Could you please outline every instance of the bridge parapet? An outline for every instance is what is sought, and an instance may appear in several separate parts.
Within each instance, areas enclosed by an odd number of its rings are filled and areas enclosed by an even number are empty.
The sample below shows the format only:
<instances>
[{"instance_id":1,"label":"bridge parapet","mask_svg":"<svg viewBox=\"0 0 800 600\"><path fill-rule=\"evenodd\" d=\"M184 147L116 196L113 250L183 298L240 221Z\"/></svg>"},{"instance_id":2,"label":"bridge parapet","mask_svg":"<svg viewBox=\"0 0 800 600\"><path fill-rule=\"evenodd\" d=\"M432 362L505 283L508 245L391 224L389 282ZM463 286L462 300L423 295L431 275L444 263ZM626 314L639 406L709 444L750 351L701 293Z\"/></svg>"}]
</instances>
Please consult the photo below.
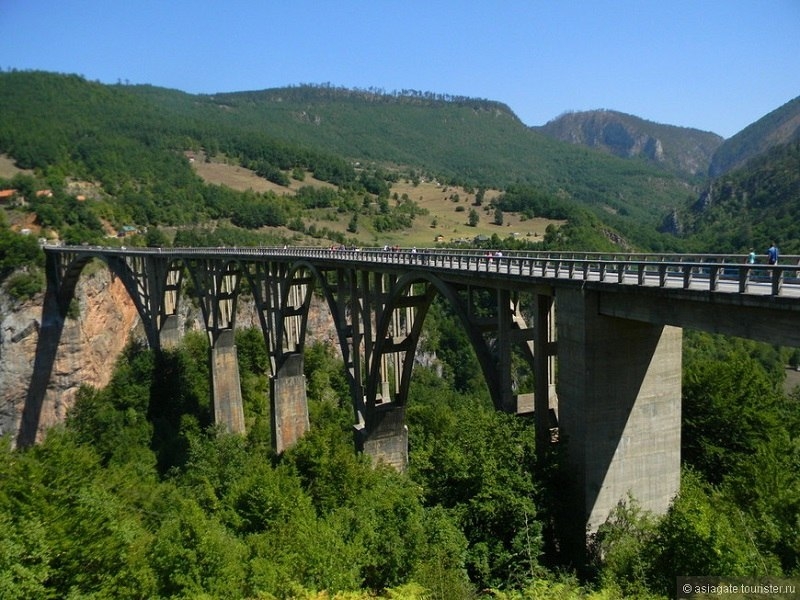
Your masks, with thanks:
<instances>
[{"instance_id":1,"label":"bridge parapet","mask_svg":"<svg viewBox=\"0 0 800 600\"><path fill-rule=\"evenodd\" d=\"M496 281L493 285L529 283L531 278L570 280L616 285L625 285L765 296L800 297L800 256L786 254L778 265L750 264L742 256L719 254L678 254L535 252L509 252L501 254L472 250L417 249L387 250L379 248L364 248L336 249L315 247L199 248L154 248L118 249L95 247L61 247L47 246L44 251L80 256L145 255L167 256L183 260L194 260L205 257L217 260L227 256L246 261L277 261L312 260L324 265L362 268L364 264L382 265L386 268L424 268L432 271L471 274L482 273Z\"/></svg>"}]
</instances>

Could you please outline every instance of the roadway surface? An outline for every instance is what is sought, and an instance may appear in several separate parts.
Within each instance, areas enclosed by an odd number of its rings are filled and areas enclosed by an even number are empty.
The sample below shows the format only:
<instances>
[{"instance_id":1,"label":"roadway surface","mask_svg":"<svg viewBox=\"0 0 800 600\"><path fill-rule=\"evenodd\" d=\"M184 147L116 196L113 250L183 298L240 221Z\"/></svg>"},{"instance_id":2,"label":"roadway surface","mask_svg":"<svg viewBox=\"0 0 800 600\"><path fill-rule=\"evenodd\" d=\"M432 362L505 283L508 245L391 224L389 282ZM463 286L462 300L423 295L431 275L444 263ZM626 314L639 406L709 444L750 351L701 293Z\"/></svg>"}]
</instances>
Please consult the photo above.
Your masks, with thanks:
<instances>
[{"instance_id":1,"label":"roadway surface","mask_svg":"<svg viewBox=\"0 0 800 600\"><path fill-rule=\"evenodd\" d=\"M217 259L228 257L243 260L294 260L301 259L328 264L354 264L374 263L443 273L484 274L492 278L502 277L518 280L565 280L621 286L709 292L753 296L768 296L800 299L800 256L784 256L778 265L748 264L743 256L723 255L578 253L574 252L512 252L490 253L483 250L348 248L287 247L140 248L83 246L45 246L46 251L73 253L84 255L137 255L156 254L181 258L202 258Z\"/></svg>"}]
</instances>

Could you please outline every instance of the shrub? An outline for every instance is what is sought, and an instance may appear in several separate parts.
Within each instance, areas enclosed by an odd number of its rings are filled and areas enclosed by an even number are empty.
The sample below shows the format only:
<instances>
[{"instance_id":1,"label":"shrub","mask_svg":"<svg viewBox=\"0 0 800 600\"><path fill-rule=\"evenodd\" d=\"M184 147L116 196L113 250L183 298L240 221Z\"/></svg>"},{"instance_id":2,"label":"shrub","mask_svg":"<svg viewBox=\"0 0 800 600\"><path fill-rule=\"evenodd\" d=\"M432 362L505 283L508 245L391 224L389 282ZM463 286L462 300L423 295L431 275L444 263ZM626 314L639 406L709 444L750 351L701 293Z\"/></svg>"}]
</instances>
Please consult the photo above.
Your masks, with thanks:
<instances>
[{"instance_id":1,"label":"shrub","mask_svg":"<svg viewBox=\"0 0 800 600\"><path fill-rule=\"evenodd\" d=\"M40 269L33 269L33 270L15 273L8 278L6 285L7 292L13 298L20 301L27 300L39 293L44 289L44 276Z\"/></svg>"}]
</instances>

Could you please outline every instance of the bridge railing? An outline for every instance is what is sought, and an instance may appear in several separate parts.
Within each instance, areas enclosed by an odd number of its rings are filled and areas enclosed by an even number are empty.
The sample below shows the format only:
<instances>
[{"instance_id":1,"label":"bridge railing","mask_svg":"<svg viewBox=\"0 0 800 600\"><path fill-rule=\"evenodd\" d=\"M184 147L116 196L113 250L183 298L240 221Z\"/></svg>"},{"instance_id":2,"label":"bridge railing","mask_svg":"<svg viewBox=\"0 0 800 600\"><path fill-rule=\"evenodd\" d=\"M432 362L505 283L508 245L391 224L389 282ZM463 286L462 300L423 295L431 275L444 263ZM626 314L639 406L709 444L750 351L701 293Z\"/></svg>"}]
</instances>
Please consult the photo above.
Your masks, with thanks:
<instances>
[{"instance_id":1,"label":"bridge railing","mask_svg":"<svg viewBox=\"0 0 800 600\"><path fill-rule=\"evenodd\" d=\"M497 252L482 250L459 250L435 248L404 249L323 247L126 248L78 247L46 247L47 251L99 254L161 254L185 257L200 256L234 256L238 258L262 259L275 258L404 265L441 270L495 274L515 278L542 278L569 279L645 287L677 288L718 292L780 296L794 295L800 298L800 256L790 255L782 257L780 265L751 264L741 255L719 254L684 254L569 252Z\"/></svg>"}]
</instances>

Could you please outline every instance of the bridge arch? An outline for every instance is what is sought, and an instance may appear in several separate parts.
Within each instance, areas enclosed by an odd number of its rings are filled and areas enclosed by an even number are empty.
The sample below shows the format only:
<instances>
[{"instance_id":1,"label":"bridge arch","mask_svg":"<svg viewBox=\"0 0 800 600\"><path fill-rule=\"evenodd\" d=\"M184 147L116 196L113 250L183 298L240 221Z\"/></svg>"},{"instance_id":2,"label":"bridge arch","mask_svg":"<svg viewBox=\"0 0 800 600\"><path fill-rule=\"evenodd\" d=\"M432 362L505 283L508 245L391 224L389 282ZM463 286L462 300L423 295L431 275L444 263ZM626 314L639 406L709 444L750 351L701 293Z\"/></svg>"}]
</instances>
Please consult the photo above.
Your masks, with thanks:
<instances>
[{"instance_id":1,"label":"bridge arch","mask_svg":"<svg viewBox=\"0 0 800 600\"><path fill-rule=\"evenodd\" d=\"M347 309L352 307L341 303L346 302L347 298L337 298L337 291L341 297L344 281L340 278L349 276L341 271L322 270L310 261L300 260L291 263L290 273L296 273L302 270L307 271L318 286L332 318L336 332L339 345L346 365L350 362L353 349L349 342L348 331L351 325L348 321ZM352 369L348 369L351 389L355 395L358 391L354 385ZM332 272L336 275L335 283L338 289L333 289L327 275ZM309 289L308 303L304 305L307 309L310 303L313 290ZM308 314L306 309L305 316L306 322Z\"/></svg>"},{"instance_id":2,"label":"bridge arch","mask_svg":"<svg viewBox=\"0 0 800 600\"><path fill-rule=\"evenodd\" d=\"M54 289L63 315L73 297L81 272L92 258L96 258L106 265L110 273L121 281L139 315L149 348L159 350L163 344L174 345L178 342L177 315L183 272L189 268L181 257L170 257L164 261L148 261L147 257L133 256L125 258L115 255L98 254L98 255L78 255L48 268L60 273L48 278L48 287Z\"/></svg>"},{"instance_id":3,"label":"bridge arch","mask_svg":"<svg viewBox=\"0 0 800 600\"><path fill-rule=\"evenodd\" d=\"M57 280L58 284L55 292L59 306L64 314L73 298L81 275L88 264L96 259L104 264L112 275L120 279L142 318L146 318L146 313L136 292L134 278L129 267L123 262L112 256L75 256L73 259L61 266Z\"/></svg>"},{"instance_id":4,"label":"bridge arch","mask_svg":"<svg viewBox=\"0 0 800 600\"><path fill-rule=\"evenodd\" d=\"M95 259L105 266L112 278L121 281L144 326L149 344L157 344L157 331L148 326L150 322L147 307L137 293L134 274L125 262L114 256L102 256L73 252L54 257L46 253L46 286L30 382L24 402L16 440L16 446L25 447L34 444L40 433L42 414L46 399L53 393L49 387L69 309L86 266Z\"/></svg>"},{"instance_id":5,"label":"bridge arch","mask_svg":"<svg viewBox=\"0 0 800 600\"><path fill-rule=\"evenodd\" d=\"M474 350L495 406L499 409L502 404L498 394L498 381L490 350L485 340L469 318L468 309L459 297L455 287L433 274L425 272L412 272L401 276L391 290L377 327L375 349L375 358L372 363L368 380L367 398L371 400L376 398L382 357L386 354L399 351L404 354L399 362L402 367L397 384L395 403L403 407L407 402L414 359L427 312L437 296L444 298L455 313L468 335L471 345ZM396 312L412 306L417 309L403 341L398 344L390 339L400 332L390 331L398 321ZM424 292L409 304L409 291L418 285L424 285ZM375 408L373 402L370 408Z\"/></svg>"},{"instance_id":6,"label":"bridge arch","mask_svg":"<svg viewBox=\"0 0 800 600\"><path fill-rule=\"evenodd\" d=\"M414 359L426 315L436 297L444 298L466 331L495 406L501 410L516 411L511 394L510 376L500 374L509 369L510 358L498 359L497 338L507 334L510 292L496 289L498 320L489 326L493 339L486 339L487 323L477 323L472 307L474 290L492 291L492 285L443 279L416 255L380 255L382 262L406 261L412 269L376 269L356 264L342 264L341 255L319 252L313 257L252 256L253 252L219 252L214 249L163 251L149 248L118 252L92 248L85 251L79 248L47 254L53 277L48 278L62 307L67 306L83 267L93 258L100 258L123 284L139 313L150 347L157 349L177 338L177 307L184 275L193 282L192 295L197 298L208 335L216 419L233 431L245 430L235 343L236 304L246 281L252 292L270 358L273 429L284 429L286 434L275 449L289 446L309 427L302 354L306 341L309 308L314 292L320 292L333 320L351 392L355 425L362 439L371 434L389 406L404 409L407 402ZM374 261L374 257L350 252L349 259ZM394 382L389 382L390 360L394 362ZM497 270L498 263L491 262L485 270ZM280 426L281 414L291 415Z\"/></svg>"}]
</instances>

